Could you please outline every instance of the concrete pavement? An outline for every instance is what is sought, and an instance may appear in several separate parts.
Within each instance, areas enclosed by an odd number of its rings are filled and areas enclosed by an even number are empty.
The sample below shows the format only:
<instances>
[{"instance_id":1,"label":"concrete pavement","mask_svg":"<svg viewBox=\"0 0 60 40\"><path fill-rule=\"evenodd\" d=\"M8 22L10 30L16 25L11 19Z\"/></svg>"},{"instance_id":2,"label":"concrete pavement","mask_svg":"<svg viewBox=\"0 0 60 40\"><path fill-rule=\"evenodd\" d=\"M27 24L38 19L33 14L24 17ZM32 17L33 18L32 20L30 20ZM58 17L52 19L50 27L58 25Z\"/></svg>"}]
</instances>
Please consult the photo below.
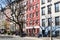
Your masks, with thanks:
<instances>
[{"instance_id":1,"label":"concrete pavement","mask_svg":"<svg viewBox=\"0 0 60 40\"><path fill-rule=\"evenodd\" d=\"M17 37L17 38L21 36L12 35L2 34L0 34L0 38L13 38Z\"/></svg>"},{"instance_id":2,"label":"concrete pavement","mask_svg":"<svg viewBox=\"0 0 60 40\"><path fill-rule=\"evenodd\" d=\"M39 40L50 40L50 37L39 37L41 38L33 37L24 37L27 39ZM60 39L54 38L52 39L55 40L60 40Z\"/></svg>"},{"instance_id":3,"label":"concrete pavement","mask_svg":"<svg viewBox=\"0 0 60 40\"><path fill-rule=\"evenodd\" d=\"M33 37L21 37L14 35L0 35L0 40L50 40L50 37L39 37L41 38ZM60 39L54 38L52 39L55 40L60 40Z\"/></svg>"}]
</instances>

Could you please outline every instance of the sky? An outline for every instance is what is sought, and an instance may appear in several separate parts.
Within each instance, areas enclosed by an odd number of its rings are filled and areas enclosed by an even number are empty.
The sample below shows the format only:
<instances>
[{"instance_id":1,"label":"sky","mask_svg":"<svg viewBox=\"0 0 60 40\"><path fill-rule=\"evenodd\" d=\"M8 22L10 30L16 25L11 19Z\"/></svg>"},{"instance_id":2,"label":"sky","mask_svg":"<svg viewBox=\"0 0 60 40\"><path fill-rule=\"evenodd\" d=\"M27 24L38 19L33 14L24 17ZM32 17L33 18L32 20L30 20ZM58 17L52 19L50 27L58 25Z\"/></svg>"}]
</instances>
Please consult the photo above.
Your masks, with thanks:
<instances>
[{"instance_id":1,"label":"sky","mask_svg":"<svg viewBox=\"0 0 60 40\"><path fill-rule=\"evenodd\" d=\"M0 8L1 6L2 4L3 9L7 4L6 0L0 0L0 5L1 3ZM11 0L13 1L15 0Z\"/></svg>"},{"instance_id":2,"label":"sky","mask_svg":"<svg viewBox=\"0 0 60 40\"><path fill-rule=\"evenodd\" d=\"M5 0L0 0L0 5L1 3L0 8L1 6L2 4L2 7L5 7L6 4Z\"/></svg>"}]
</instances>

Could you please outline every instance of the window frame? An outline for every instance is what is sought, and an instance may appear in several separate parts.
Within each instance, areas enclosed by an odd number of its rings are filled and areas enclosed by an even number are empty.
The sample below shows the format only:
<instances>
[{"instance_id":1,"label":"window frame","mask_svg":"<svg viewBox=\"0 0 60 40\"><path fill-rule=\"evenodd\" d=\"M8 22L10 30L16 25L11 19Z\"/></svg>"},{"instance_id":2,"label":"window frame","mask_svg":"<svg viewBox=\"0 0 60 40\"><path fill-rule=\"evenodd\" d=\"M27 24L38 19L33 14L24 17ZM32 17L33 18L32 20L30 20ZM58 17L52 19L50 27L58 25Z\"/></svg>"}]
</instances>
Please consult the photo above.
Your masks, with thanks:
<instances>
[{"instance_id":1,"label":"window frame","mask_svg":"<svg viewBox=\"0 0 60 40\"><path fill-rule=\"evenodd\" d=\"M41 0L41 4L45 4L45 0Z\"/></svg>"},{"instance_id":2,"label":"window frame","mask_svg":"<svg viewBox=\"0 0 60 40\"><path fill-rule=\"evenodd\" d=\"M45 27L45 19L42 19L42 26Z\"/></svg>"},{"instance_id":3,"label":"window frame","mask_svg":"<svg viewBox=\"0 0 60 40\"><path fill-rule=\"evenodd\" d=\"M36 8L40 7L39 6L38 2L36 5Z\"/></svg>"},{"instance_id":4,"label":"window frame","mask_svg":"<svg viewBox=\"0 0 60 40\"><path fill-rule=\"evenodd\" d=\"M38 20L39 22L38 18L35 23L38 24Z\"/></svg>"},{"instance_id":5,"label":"window frame","mask_svg":"<svg viewBox=\"0 0 60 40\"><path fill-rule=\"evenodd\" d=\"M45 7L42 7L41 10L42 15L45 15Z\"/></svg>"},{"instance_id":6,"label":"window frame","mask_svg":"<svg viewBox=\"0 0 60 40\"><path fill-rule=\"evenodd\" d=\"M55 12L59 12L60 10L59 8L60 2L58 2L54 4L55 8ZM57 7L57 5L58 5L58 6Z\"/></svg>"},{"instance_id":7,"label":"window frame","mask_svg":"<svg viewBox=\"0 0 60 40\"><path fill-rule=\"evenodd\" d=\"M39 12L40 11L36 11L36 16L38 16Z\"/></svg>"},{"instance_id":8,"label":"window frame","mask_svg":"<svg viewBox=\"0 0 60 40\"><path fill-rule=\"evenodd\" d=\"M51 26L52 24L51 25L52 19L53 18L48 18L48 26Z\"/></svg>"},{"instance_id":9,"label":"window frame","mask_svg":"<svg viewBox=\"0 0 60 40\"><path fill-rule=\"evenodd\" d=\"M48 14L51 14L52 11L51 10L52 4L51 4L47 6Z\"/></svg>"},{"instance_id":10,"label":"window frame","mask_svg":"<svg viewBox=\"0 0 60 40\"><path fill-rule=\"evenodd\" d=\"M30 12L29 17L32 18L32 13L31 14Z\"/></svg>"},{"instance_id":11,"label":"window frame","mask_svg":"<svg viewBox=\"0 0 60 40\"><path fill-rule=\"evenodd\" d=\"M53 0L48 0L48 2L51 2Z\"/></svg>"},{"instance_id":12,"label":"window frame","mask_svg":"<svg viewBox=\"0 0 60 40\"><path fill-rule=\"evenodd\" d=\"M57 17L55 17L55 26L58 26L59 24L59 16ZM58 19L58 23L57 21Z\"/></svg>"},{"instance_id":13,"label":"window frame","mask_svg":"<svg viewBox=\"0 0 60 40\"><path fill-rule=\"evenodd\" d=\"M26 18L28 18L28 14L27 13Z\"/></svg>"}]
</instances>

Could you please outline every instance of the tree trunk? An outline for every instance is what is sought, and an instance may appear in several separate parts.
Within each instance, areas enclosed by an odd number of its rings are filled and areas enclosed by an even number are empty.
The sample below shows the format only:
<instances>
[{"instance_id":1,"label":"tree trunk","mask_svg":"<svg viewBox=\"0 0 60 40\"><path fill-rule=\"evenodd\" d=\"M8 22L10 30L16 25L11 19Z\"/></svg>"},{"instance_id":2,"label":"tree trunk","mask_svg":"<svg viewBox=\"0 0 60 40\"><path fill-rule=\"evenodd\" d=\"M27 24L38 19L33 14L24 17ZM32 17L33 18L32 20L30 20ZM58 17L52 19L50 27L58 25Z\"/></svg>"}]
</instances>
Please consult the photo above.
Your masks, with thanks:
<instances>
[{"instance_id":1,"label":"tree trunk","mask_svg":"<svg viewBox=\"0 0 60 40\"><path fill-rule=\"evenodd\" d=\"M23 28L22 24L19 24L19 34L22 38L23 34L22 35L23 32Z\"/></svg>"}]
</instances>

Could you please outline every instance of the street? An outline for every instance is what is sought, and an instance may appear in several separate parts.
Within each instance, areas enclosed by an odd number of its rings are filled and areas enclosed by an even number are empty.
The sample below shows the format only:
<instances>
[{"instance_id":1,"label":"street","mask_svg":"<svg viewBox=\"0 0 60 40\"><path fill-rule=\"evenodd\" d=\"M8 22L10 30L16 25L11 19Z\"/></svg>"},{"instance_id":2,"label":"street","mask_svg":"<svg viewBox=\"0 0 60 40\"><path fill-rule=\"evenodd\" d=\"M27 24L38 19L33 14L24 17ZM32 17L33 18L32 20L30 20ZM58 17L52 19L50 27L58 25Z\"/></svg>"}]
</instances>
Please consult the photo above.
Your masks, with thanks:
<instances>
[{"instance_id":1,"label":"street","mask_svg":"<svg viewBox=\"0 0 60 40\"><path fill-rule=\"evenodd\" d=\"M33 37L21 37L13 35L5 35L1 36L0 34L0 40L50 40L50 37L39 37L41 38ZM60 40L59 38L53 38L53 40Z\"/></svg>"}]
</instances>

